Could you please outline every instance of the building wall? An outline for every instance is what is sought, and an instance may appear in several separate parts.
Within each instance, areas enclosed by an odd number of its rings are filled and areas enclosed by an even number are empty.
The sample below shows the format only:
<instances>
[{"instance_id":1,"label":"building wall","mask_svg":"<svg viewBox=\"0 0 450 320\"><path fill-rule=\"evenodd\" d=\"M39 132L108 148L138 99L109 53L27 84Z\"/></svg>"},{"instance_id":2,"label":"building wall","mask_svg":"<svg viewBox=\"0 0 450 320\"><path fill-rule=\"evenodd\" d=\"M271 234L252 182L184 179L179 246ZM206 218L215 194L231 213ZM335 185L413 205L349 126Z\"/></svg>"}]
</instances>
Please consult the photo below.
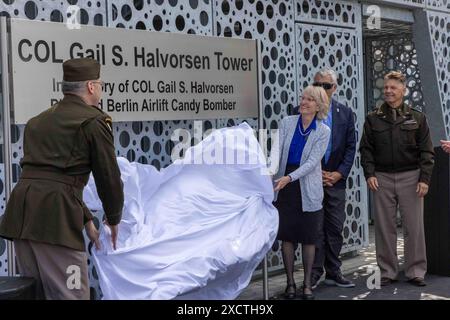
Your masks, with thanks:
<instances>
[{"instance_id":1,"label":"building wall","mask_svg":"<svg viewBox=\"0 0 450 320\"><path fill-rule=\"evenodd\" d=\"M441 115L443 124L447 138L450 136L450 1L440 0L442 1L432 1L435 3L441 4L441 8L446 8L446 12L438 12L430 10L426 12L426 17L428 21L428 35L427 39L431 40L431 49L433 56L428 58L432 59L435 68L430 70L431 73L435 78L434 84L437 82L438 94L436 94L436 98L440 100L440 105L435 105L433 106L436 113ZM436 140L441 137L436 137Z\"/></svg>"}]
</instances>

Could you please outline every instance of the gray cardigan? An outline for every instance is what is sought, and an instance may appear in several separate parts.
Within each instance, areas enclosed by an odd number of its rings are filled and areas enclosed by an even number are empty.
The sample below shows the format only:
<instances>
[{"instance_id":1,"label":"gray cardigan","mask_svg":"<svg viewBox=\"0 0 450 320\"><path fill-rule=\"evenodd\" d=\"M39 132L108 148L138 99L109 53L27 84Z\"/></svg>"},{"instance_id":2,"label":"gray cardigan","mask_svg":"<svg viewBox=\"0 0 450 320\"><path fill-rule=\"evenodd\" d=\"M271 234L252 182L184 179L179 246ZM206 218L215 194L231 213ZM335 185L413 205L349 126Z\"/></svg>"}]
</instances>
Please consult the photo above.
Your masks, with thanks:
<instances>
[{"instance_id":1,"label":"gray cardigan","mask_svg":"<svg viewBox=\"0 0 450 320\"><path fill-rule=\"evenodd\" d=\"M322 173L321 162L327 148L330 135L330 130L328 126L323 124L321 120L316 120L316 129L312 130L305 145L302 155L299 168L290 174L293 183L297 180L299 180L301 191L301 195L303 210L307 212L319 211L322 207L323 195ZM280 123L279 140L274 142L274 151L279 153L273 156L280 159L277 173L274 177L274 181L284 176L288 158L290 145L299 119L299 115L284 117ZM276 201L279 192L275 192L275 199Z\"/></svg>"}]
</instances>

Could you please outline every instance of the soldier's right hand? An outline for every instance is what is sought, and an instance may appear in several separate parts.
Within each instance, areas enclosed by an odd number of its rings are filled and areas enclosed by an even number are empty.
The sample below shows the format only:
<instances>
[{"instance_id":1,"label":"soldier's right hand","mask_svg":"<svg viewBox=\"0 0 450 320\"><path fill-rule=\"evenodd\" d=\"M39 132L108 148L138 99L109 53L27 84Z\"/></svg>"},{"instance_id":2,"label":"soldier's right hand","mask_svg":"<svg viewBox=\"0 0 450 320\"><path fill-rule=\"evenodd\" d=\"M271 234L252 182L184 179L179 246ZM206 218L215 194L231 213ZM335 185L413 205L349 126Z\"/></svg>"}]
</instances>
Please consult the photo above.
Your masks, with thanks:
<instances>
[{"instance_id":1,"label":"soldier's right hand","mask_svg":"<svg viewBox=\"0 0 450 320\"><path fill-rule=\"evenodd\" d=\"M111 238L113 249L116 250L116 245L118 234L118 225L111 225L106 221L103 223L108 226L110 228L111 232Z\"/></svg>"},{"instance_id":2,"label":"soldier's right hand","mask_svg":"<svg viewBox=\"0 0 450 320\"><path fill-rule=\"evenodd\" d=\"M378 191L378 189L379 185L376 177L371 177L367 179L367 183L370 190L371 189L373 191Z\"/></svg>"},{"instance_id":3,"label":"soldier's right hand","mask_svg":"<svg viewBox=\"0 0 450 320\"><path fill-rule=\"evenodd\" d=\"M86 224L85 226L86 234L90 241L94 243L96 249L99 250L100 250L99 232L96 227L93 221L94 220L89 220Z\"/></svg>"}]
</instances>

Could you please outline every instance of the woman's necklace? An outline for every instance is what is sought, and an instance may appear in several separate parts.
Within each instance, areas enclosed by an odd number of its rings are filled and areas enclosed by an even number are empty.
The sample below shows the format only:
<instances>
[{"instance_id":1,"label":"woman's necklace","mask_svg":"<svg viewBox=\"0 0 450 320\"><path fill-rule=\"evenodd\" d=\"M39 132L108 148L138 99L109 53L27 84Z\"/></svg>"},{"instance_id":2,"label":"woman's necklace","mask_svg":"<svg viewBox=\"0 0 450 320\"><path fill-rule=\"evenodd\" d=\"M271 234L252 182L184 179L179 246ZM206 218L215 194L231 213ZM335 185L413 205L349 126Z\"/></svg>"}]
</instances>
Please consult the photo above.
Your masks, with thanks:
<instances>
[{"instance_id":1,"label":"woman's necklace","mask_svg":"<svg viewBox=\"0 0 450 320\"><path fill-rule=\"evenodd\" d=\"M301 128L301 124L302 126L301 121L298 125L298 129L299 133L303 136L306 136L310 134L308 133L310 133L312 129L310 129L304 132L303 134L302 130L303 131Z\"/></svg>"}]
</instances>

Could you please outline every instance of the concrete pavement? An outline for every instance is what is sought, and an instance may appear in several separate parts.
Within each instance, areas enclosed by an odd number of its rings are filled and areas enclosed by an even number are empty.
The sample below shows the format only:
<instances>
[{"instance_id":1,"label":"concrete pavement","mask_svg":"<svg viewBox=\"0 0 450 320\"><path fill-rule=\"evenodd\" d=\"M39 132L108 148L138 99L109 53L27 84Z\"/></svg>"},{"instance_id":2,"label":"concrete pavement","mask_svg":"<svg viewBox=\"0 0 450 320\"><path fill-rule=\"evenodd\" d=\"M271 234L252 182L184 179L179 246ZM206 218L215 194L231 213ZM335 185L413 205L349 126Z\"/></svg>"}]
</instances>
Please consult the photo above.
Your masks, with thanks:
<instances>
[{"instance_id":1,"label":"concrete pavement","mask_svg":"<svg viewBox=\"0 0 450 320\"><path fill-rule=\"evenodd\" d=\"M433 275L427 275L425 279L428 285L425 287L416 287L407 282L402 271L399 276L399 281L385 287L376 288L374 272L376 269L376 261L374 239L373 227L371 227L369 246L359 251L356 257L343 258L342 273L356 283L355 288L339 288L334 286L330 287L321 282L314 292L317 300L450 300L450 277L446 277ZM269 276L269 296L273 299L283 299L283 294L286 284L286 278L283 271ZM263 300L263 282L261 278L251 282L238 298L240 300ZM397 230L399 234L397 245L400 265L400 269L402 269L403 256L403 240L401 228ZM303 271L300 265L295 272L295 277L299 294L300 292L300 287L303 280Z\"/></svg>"}]
</instances>

